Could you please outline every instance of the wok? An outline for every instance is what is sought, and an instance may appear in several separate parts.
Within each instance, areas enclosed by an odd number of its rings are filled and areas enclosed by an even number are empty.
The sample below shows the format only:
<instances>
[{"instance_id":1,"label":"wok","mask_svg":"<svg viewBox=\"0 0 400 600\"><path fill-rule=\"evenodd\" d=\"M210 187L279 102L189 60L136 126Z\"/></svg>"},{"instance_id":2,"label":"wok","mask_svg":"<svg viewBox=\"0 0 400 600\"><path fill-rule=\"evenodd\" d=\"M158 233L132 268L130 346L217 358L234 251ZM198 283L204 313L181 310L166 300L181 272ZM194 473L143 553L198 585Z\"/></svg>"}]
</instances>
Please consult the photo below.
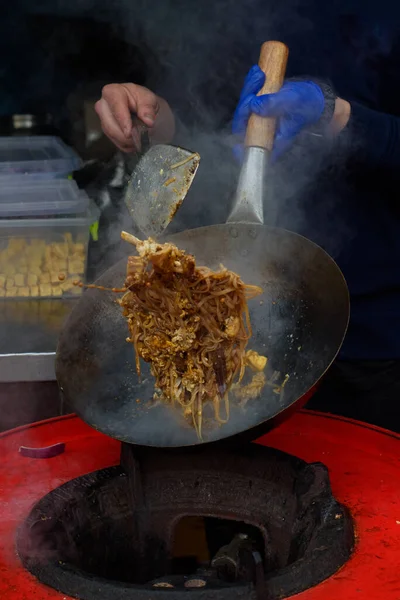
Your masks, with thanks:
<instances>
[{"instance_id":1,"label":"wok","mask_svg":"<svg viewBox=\"0 0 400 600\"><path fill-rule=\"evenodd\" d=\"M225 224L190 230L170 237L169 241L194 254L198 263L217 269L221 263L239 273L246 283L261 285L264 294L249 303L253 334L248 346L269 357L269 374L276 371L290 376L281 396L275 394L272 388L265 387L259 398L249 401L243 410L231 400L231 414L228 423L203 432L204 443L216 441L255 427L253 439L261 432L273 427L296 409L302 398L324 374L334 359L343 341L349 319L349 299L346 283L337 265L320 247L295 233L258 224ZM110 436L129 443L161 447L187 446L200 443L193 428L187 425L179 410L164 406L151 406L146 402L152 397L154 381L145 367L142 384L138 381L132 345L125 342L129 330L113 293L90 289L84 293L69 317L59 339L56 361L56 375L65 402L88 424ZM96 284L108 287L119 287L124 280L127 261L122 260L100 277Z\"/></svg>"},{"instance_id":2,"label":"wok","mask_svg":"<svg viewBox=\"0 0 400 600\"><path fill-rule=\"evenodd\" d=\"M263 199L261 175L265 166L265 150L272 145L273 127L253 115L251 121L252 139L263 140L248 149L231 215L227 224L194 229L168 237L171 242L195 256L197 264L219 270L220 263L239 274L245 283L262 286L263 294L248 303L253 332L248 347L269 358L266 370L267 379L282 383L288 374L287 383L280 394L276 394L273 387L265 386L259 397L251 400L243 407L231 399L229 421L223 425L203 426L203 442L198 439L194 428L185 421L180 410L164 405L150 403L154 390L154 381L146 364L142 368L142 380L138 381L132 344L126 343L128 327L113 293L96 289L86 291L73 310L60 336L56 359L56 376L64 401L88 424L110 436L132 444L169 448L215 442L237 436L252 439L281 422L304 402L304 397L323 375L336 356L344 339L349 317L349 294L343 275L331 257L317 245L296 233L263 225ZM264 70L282 79L287 54L279 43L273 42L263 46L264 64ZM122 260L109 270L95 283L100 286L120 289L125 279L126 261ZM202 414L207 417L207 406Z\"/></svg>"}]
</instances>

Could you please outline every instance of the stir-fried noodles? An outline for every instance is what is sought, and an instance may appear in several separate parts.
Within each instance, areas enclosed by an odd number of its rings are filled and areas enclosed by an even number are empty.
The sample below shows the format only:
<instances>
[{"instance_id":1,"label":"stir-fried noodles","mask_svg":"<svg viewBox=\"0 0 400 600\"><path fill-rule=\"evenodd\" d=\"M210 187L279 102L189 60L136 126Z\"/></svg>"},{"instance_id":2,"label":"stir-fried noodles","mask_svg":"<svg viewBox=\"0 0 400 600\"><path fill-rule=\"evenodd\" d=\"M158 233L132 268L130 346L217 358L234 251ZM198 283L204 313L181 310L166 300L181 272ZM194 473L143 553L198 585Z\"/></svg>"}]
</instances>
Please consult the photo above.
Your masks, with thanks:
<instances>
[{"instance_id":1,"label":"stir-fried noodles","mask_svg":"<svg viewBox=\"0 0 400 600\"><path fill-rule=\"evenodd\" d=\"M151 364L151 371L156 381L156 388L162 401L171 404L178 403L182 408L184 414L193 424L201 439L204 406L208 403L213 404L215 420L222 424L229 419L229 404L228 393L233 384L237 385L242 380L246 366L261 374L268 360L251 350L246 353L247 342L252 335L247 302L263 292L260 287L244 284L238 275L222 267L217 272L205 267L196 267L195 258L169 243L159 244L151 240L142 241L123 231L122 238L136 246L139 256L129 256L125 286L127 290L119 302L128 323L130 336L127 340L134 345L137 371L140 376L140 358ZM223 416L220 406L221 401L224 407Z\"/></svg>"}]
</instances>

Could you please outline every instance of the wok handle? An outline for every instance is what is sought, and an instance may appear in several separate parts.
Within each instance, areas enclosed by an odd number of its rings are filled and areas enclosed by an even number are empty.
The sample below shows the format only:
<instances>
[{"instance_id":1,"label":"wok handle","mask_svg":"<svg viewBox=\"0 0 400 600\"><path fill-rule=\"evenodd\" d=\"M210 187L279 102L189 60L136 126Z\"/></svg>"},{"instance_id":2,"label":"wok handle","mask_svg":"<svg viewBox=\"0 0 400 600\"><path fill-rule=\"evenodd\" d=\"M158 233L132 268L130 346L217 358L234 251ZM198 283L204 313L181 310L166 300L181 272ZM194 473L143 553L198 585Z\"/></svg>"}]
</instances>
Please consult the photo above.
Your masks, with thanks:
<instances>
[{"instance_id":1,"label":"wok handle","mask_svg":"<svg viewBox=\"0 0 400 600\"><path fill-rule=\"evenodd\" d=\"M277 41L269 41L262 44L259 60L259 66L266 76L265 84L257 95L263 95L273 93L279 91L283 83L286 71L289 51L286 45ZM245 142L245 147L259 147L271 151L273 146L276 126L276 118L267 118L252 114L248 123Z\"/></svg>"}]
</instances>

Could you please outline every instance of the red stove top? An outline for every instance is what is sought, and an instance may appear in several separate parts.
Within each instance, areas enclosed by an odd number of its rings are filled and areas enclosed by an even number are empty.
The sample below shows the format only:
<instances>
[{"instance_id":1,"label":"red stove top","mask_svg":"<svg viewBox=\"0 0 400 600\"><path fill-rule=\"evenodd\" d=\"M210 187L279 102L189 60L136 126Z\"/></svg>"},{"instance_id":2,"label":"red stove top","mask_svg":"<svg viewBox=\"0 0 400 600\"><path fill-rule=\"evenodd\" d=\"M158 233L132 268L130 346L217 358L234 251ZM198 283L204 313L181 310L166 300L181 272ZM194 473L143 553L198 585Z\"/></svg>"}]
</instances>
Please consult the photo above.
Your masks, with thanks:
<instances>
[{"instance_id":1,"label":"red stove top","mask_svg":"<svg viewBox=\"0 0 400 600\"><path fill-rule=\"evenodd\" d=\"M400 600L399 564L400 560L400 435L342 418L308 411L300 411L283 425L262 438L259 442L299 457L308 462L322 461L329 469L333 495L350 509L355 523L357 543L353 556L339 572L316 587L296 596L296 600L357 600L370 598L376 600ZM15 538L16 530L36 501L56 487L78 476L120 463L120 443L90 428L74 415L37 423L0 434L0 596L12 600L69 600L66 596L37 582L21 565L15 551ZM44 447L65 441L65 453L48 459L27 458L19 454L19 446Z\"/></svg>"}]
</instances>

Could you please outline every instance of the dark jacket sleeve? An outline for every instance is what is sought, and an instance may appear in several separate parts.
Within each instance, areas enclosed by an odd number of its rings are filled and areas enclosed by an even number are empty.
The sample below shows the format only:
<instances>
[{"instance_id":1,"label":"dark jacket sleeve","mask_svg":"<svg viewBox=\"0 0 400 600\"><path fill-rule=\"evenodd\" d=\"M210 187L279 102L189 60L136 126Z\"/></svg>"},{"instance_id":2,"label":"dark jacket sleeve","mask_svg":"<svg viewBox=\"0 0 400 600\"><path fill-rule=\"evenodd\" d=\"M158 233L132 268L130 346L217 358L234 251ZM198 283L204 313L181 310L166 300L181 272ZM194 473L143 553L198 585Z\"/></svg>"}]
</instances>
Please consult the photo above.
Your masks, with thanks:
<instances>
[{"instance_id":1,"label":"dark jacket sleeve","mask_svg":"<svg viewBox=\"0 0 400 600\"><path fill-rule=\"evenodd\" d=\"M358 159L369 164L389 168L400 167L400 117L395 116L379 112L365 107L352 101L351 106L351 115L347 129L350 131L355 153L358 154Z\"/></svg>"}]
</instances>

